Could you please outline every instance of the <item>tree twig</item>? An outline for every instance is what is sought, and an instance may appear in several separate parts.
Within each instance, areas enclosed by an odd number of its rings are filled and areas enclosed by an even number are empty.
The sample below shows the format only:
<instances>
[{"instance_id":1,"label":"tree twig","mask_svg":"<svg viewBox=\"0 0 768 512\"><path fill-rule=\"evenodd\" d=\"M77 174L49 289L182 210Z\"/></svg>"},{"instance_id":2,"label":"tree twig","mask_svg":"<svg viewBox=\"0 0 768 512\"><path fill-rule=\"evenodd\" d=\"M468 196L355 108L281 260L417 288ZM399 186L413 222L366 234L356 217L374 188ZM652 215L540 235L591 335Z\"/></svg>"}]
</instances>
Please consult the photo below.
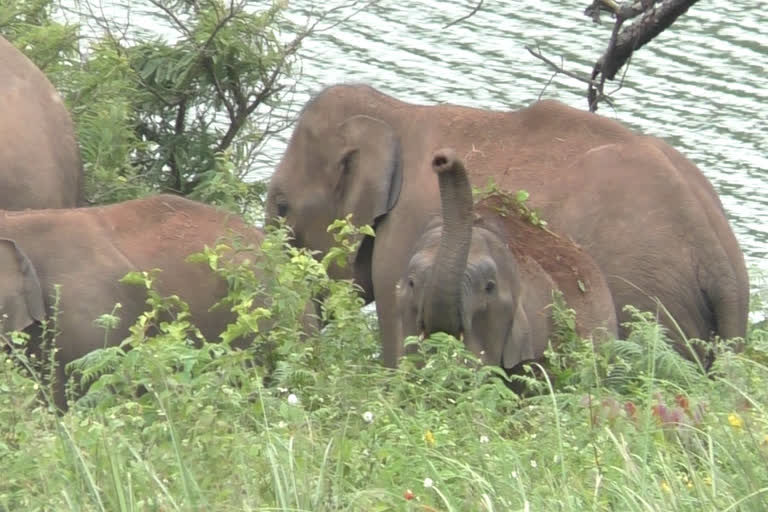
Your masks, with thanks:
<instances>
[{"instance_id":1,"label":"tree twig","mask_svg":"<svg viewBox=\"0 0 768 512\"><path fill-rule=\"evenodd\" d=\"M608 45L601 57L595 62L590 78L587 94L587 98L590 111L595 112L600 101L607 100L608 96L604 94L604 85L606 80L613 80L618 72L631 58L634 52L650 41L669 26L699 0L631 0L621 3L611 0L594 0L583 13L591 17L594 22L599 22L599 11L608 11L616 18ZM625 21L640 16L628 26L624 25Z\"/></svg>"},{"instance_id":2,"label":"tree twig","mask_svg":"<svg viewBox=\"0 0 768 512\"><path fill-rule=\"evenodd\" d=\"M544 62L554 69L554 70L567 76L585 83L591 86L598 84L585 75L566 70L562 65L559 65L543 55L540 50L536 50L529 46L524 46L531 54Z\"/></svg>"},{"instance_id":3,"label":"tree twig","mask_svg":"<svg viewBox=\"0 0 768 512\"><path fill-rule=\"evenodd\" d=\"M618 35L615 47L610 60L606 59L602 70L608 80L614 79L616 73L626 62L635 50L639 49L672 24L677 19L699 0L669 0L656 7L652 7L637 20L627 27Z\"/></svg>"},{"instance_id":4,"label":"tree twig","mask_svg":"<svg viewBox=\"0 0 768 512\"><path fill-rule=\"evenodd\" d=\"M588 104L590 112L596 112L600 96L604 98L604 86L606 78L605 73L602 73L603 63L610 60L615 50L616 44L620 29L625 19L620 14L616 14L616 21L614 25L609 43L603 57L599 59L594 66L591 77L593 79L588 87ZM594 85L594 79L600 74L600 80L597 86Z\"/></svg>"},{"instance_id":5,"label":"tree twig","mask_svg":"<svg viewBox=\"0 0 768 512\"><path fill-rule=\"evenodd\" d=\"M472 16L477 13L482 6L485 0L480 0L479 2L470 13L455 20L445 25L443 28L447 28L464 21Z\"/></svg>"}]
</instances>

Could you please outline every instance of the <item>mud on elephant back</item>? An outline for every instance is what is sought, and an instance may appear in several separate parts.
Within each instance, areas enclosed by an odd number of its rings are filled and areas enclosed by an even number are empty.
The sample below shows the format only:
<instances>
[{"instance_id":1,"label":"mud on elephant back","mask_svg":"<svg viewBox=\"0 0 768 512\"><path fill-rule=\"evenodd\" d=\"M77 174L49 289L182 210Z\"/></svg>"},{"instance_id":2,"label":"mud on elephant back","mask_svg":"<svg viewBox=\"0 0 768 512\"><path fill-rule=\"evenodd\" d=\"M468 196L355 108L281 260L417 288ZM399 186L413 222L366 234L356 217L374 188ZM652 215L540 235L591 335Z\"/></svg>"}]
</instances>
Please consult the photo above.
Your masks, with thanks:
<instances>
[{"instance_id":1,"label":"mud on elephant back","mask_svg":"<svg viewBox=\"0 0 768 512\"><path fill-rule=\"evenodd\" d=\"M331 269L335 277L355 278L368 302L375 300L382 337L382 356L385 364L395 366L404 349L398 330L395 286L416 250L419 237L440 210L438 183L430 165L434 149L450 146L467 163L471 185L483 187L492 179L503 191L527 190L530 204L554 231L570 238L590 255L604 275L613 298L619 326L629 318L622 308L630 304L647 311L658 311L675 344L686 357L699 360L706 369L713 357L700 345L690 352L685 338L711 339L744 337L747 323L749 285L743 255L715 190L698 168L661 139L635 133L616 121L547 99L516 111L493 111L447 104L419 105L400 101L366 85L334 85L323 90L304 106L285 153L271 179L267 201L267 218L284 217L295 232L295 244L325 253L334 241L325 229L333 220L351 214L353 223L373 225L376 236L364 238L353 266Z\"/></svg>"},{"instance_id":2,"label":"mud on elephant back","mask_svg":"<svg viewBox=\"0 0 768 512\"><path fill-rule=\"evenodd\" d=\"M79 150L71 117L60 96L46 77L31 61L0 35L0 139L0 209L12 210L73 207L82 203L82 169Z\"/></svg>"},{"instance_id":3,"label":"mud on elephant back","mask_svg":"<svg viewBox=\"0 0 768 512\"><path fill-rule=\"evenodd\" d=\"M102 207L0 213L0 310L2 331L25 330L30 336L29 348L32 354L39 351L42 340L41 321L56 317L56 382L54 388L56 406L65 409L65 365L107 344L117 345L129 335L129 328L141 313L148 309L146 290L142 287L118 282L129 272L162 269L155 279L155 289L163 296L176 294L189 305L191 320L207 340L213 341L235 317L228 306L211 308L228 293L228 283L203 263L185 261L188 256L222 241L238 240L244 251L222 255L220 266L227 259L234 262L257 261L264 232L246 224L237 216L207 205L172 195L159 195ZM118 301L122 306L115 314L121 318L120 324L106 332L93 321L111 310ZM306 332L315 328L314 310L309 302L301 320ZM54 311L55 285L61 285L59 303ZM248 341L244 338L234 346L242 347ZM254 266L253 270L259 277L259 269Z\"/></svg>"}]
</instances>

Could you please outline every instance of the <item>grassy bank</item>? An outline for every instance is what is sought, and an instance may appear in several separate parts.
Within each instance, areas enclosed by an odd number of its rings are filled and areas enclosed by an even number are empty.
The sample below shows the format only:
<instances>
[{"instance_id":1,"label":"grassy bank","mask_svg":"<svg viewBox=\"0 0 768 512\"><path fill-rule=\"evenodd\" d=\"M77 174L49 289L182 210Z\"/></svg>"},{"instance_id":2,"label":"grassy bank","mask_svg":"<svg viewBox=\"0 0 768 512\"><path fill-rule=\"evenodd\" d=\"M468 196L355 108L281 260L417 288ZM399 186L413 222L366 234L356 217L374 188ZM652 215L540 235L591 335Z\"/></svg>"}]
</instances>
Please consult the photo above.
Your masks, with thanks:
<instances>
[{"instance_id":1,"label":"grassy bank","mask_svg":"<svg viewBox=\"0 0 768 512\"><path fill-rule=\"evenodd\" d=\"M321 266L304 253L285 249L278 235L268 241L266 264L270 278L260 283L250 282L243 268L223 270L237 277L232 299L242 316L227 336L253 328L258 318L269 314L276 326L269 332L254 333L252 351L234 351L225 343L190 346L195 331L182 313L175 323L159 325L159 335L147 336L145 326L156 323L152 311L139 321L126 345L94 353L74 368L91 389L62 416L55 415L39 399L47 364L22 357L20 350L0 355L0 475L0 510L151 510L367 510L497 510L765 510L768 499L768 331L752 326L747 352L736 355L726 351L717 359L713 377L708 377L665 347L661 332L650 315L637 315L630 338L594 349L568 333L569 312L559 310L565 344L550 356L551 378L528 383L536 390L522 399L507 389L494 368L480 367L454 338L438 335L420 344L397 370L383 369L376 360L378 345L375 325L348 284L328 281ZM325 293L323 315L329 326L309 340L302 340L296 314L309 292ZM274 298L270 311L248 308L249 300L263 292ZM154 297L155 310L169 303Z\"/></svg>"}]
</instances>

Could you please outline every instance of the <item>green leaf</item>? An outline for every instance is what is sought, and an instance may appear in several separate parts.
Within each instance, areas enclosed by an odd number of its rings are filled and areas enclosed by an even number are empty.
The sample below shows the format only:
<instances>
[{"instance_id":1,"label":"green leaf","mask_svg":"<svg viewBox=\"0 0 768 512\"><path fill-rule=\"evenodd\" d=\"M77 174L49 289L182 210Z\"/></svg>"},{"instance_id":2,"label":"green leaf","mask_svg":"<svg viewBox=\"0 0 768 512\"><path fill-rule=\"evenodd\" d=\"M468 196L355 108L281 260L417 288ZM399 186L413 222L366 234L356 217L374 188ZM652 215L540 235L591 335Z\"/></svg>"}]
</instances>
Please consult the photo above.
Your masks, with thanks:
<instances>
[{"instance_id":1,"label":"green leaf","mask_svg":"<svg viewBox=\"0 0 768 512\"><path fill-rule=\"evenodd\" d=\"M118 281L121 283L139 286L144 286L147 284L148 278L147 274L144 272L136 271L132 271L127 274L122 278Z\"/></svg>"}]
</instances>

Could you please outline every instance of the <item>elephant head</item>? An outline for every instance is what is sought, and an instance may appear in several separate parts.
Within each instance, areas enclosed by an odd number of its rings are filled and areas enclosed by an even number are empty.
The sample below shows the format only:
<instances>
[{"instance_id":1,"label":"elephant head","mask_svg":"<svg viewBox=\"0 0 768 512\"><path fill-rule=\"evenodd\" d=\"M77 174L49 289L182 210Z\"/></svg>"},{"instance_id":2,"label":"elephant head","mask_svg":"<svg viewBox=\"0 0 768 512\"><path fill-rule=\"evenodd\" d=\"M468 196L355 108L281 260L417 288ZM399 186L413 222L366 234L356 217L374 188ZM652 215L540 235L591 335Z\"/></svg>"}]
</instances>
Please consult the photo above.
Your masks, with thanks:
<instances>
[{"instance_id":1,"label":"elephant head","mask_svg":"<svg viewBox=\"0 0 768 512\"><path fill-rule=\"evenodd\" d=\"M402 178L402 167L399 139L393 129L384 121L365 115L348 115L340 109L314 103L332 101L324 97L316 99L306 107L295 129L283 158L270 181L266 209L266 219L268 223L279 217L285 218L287 225L292 228L295 244L325 253L333 245L333 239L326 229L334 220L352 214L351 221L358 226L368 224L375 227L376 221L391 210L398 199ZM331 268L331 276L350 279L349 269ZM371 241L364 240L359 251L371 251Z\"/></svg>"},{"instance_id":2,"label":"elephant head","mask_svg":"<svg viewBox=\"0 0 768 512\"><path fill-rule=\"evenodd\" d=\"M42 290L34 265L14 240L0 238L0 266L3 270L2 289L2 295L0 295L0 331L11 331L22 330L35 322L43 321L45 314L45 309Z\"/></svg>"},{"instance_id":3,"label":"elephant head","mask_svg":"<svg viewBox=\"0 0 768 512\"><path fill-rule=\"evenodd\" d=\"M488 229L473 226L474 222L472 192L463 163L456 157L452 149L441 149L434 154L432 164L434 172L438 175L442 212L442 224L428 229L410 261L406 275L398 282L396 292L402 335L428 334L441 331L463 338L465 345L482 359L484 363L512 368L522 361L535 358L530 323L522 303L523 288L517 262L507 247L503 237Z\"/></svg>"}]
</instances>

